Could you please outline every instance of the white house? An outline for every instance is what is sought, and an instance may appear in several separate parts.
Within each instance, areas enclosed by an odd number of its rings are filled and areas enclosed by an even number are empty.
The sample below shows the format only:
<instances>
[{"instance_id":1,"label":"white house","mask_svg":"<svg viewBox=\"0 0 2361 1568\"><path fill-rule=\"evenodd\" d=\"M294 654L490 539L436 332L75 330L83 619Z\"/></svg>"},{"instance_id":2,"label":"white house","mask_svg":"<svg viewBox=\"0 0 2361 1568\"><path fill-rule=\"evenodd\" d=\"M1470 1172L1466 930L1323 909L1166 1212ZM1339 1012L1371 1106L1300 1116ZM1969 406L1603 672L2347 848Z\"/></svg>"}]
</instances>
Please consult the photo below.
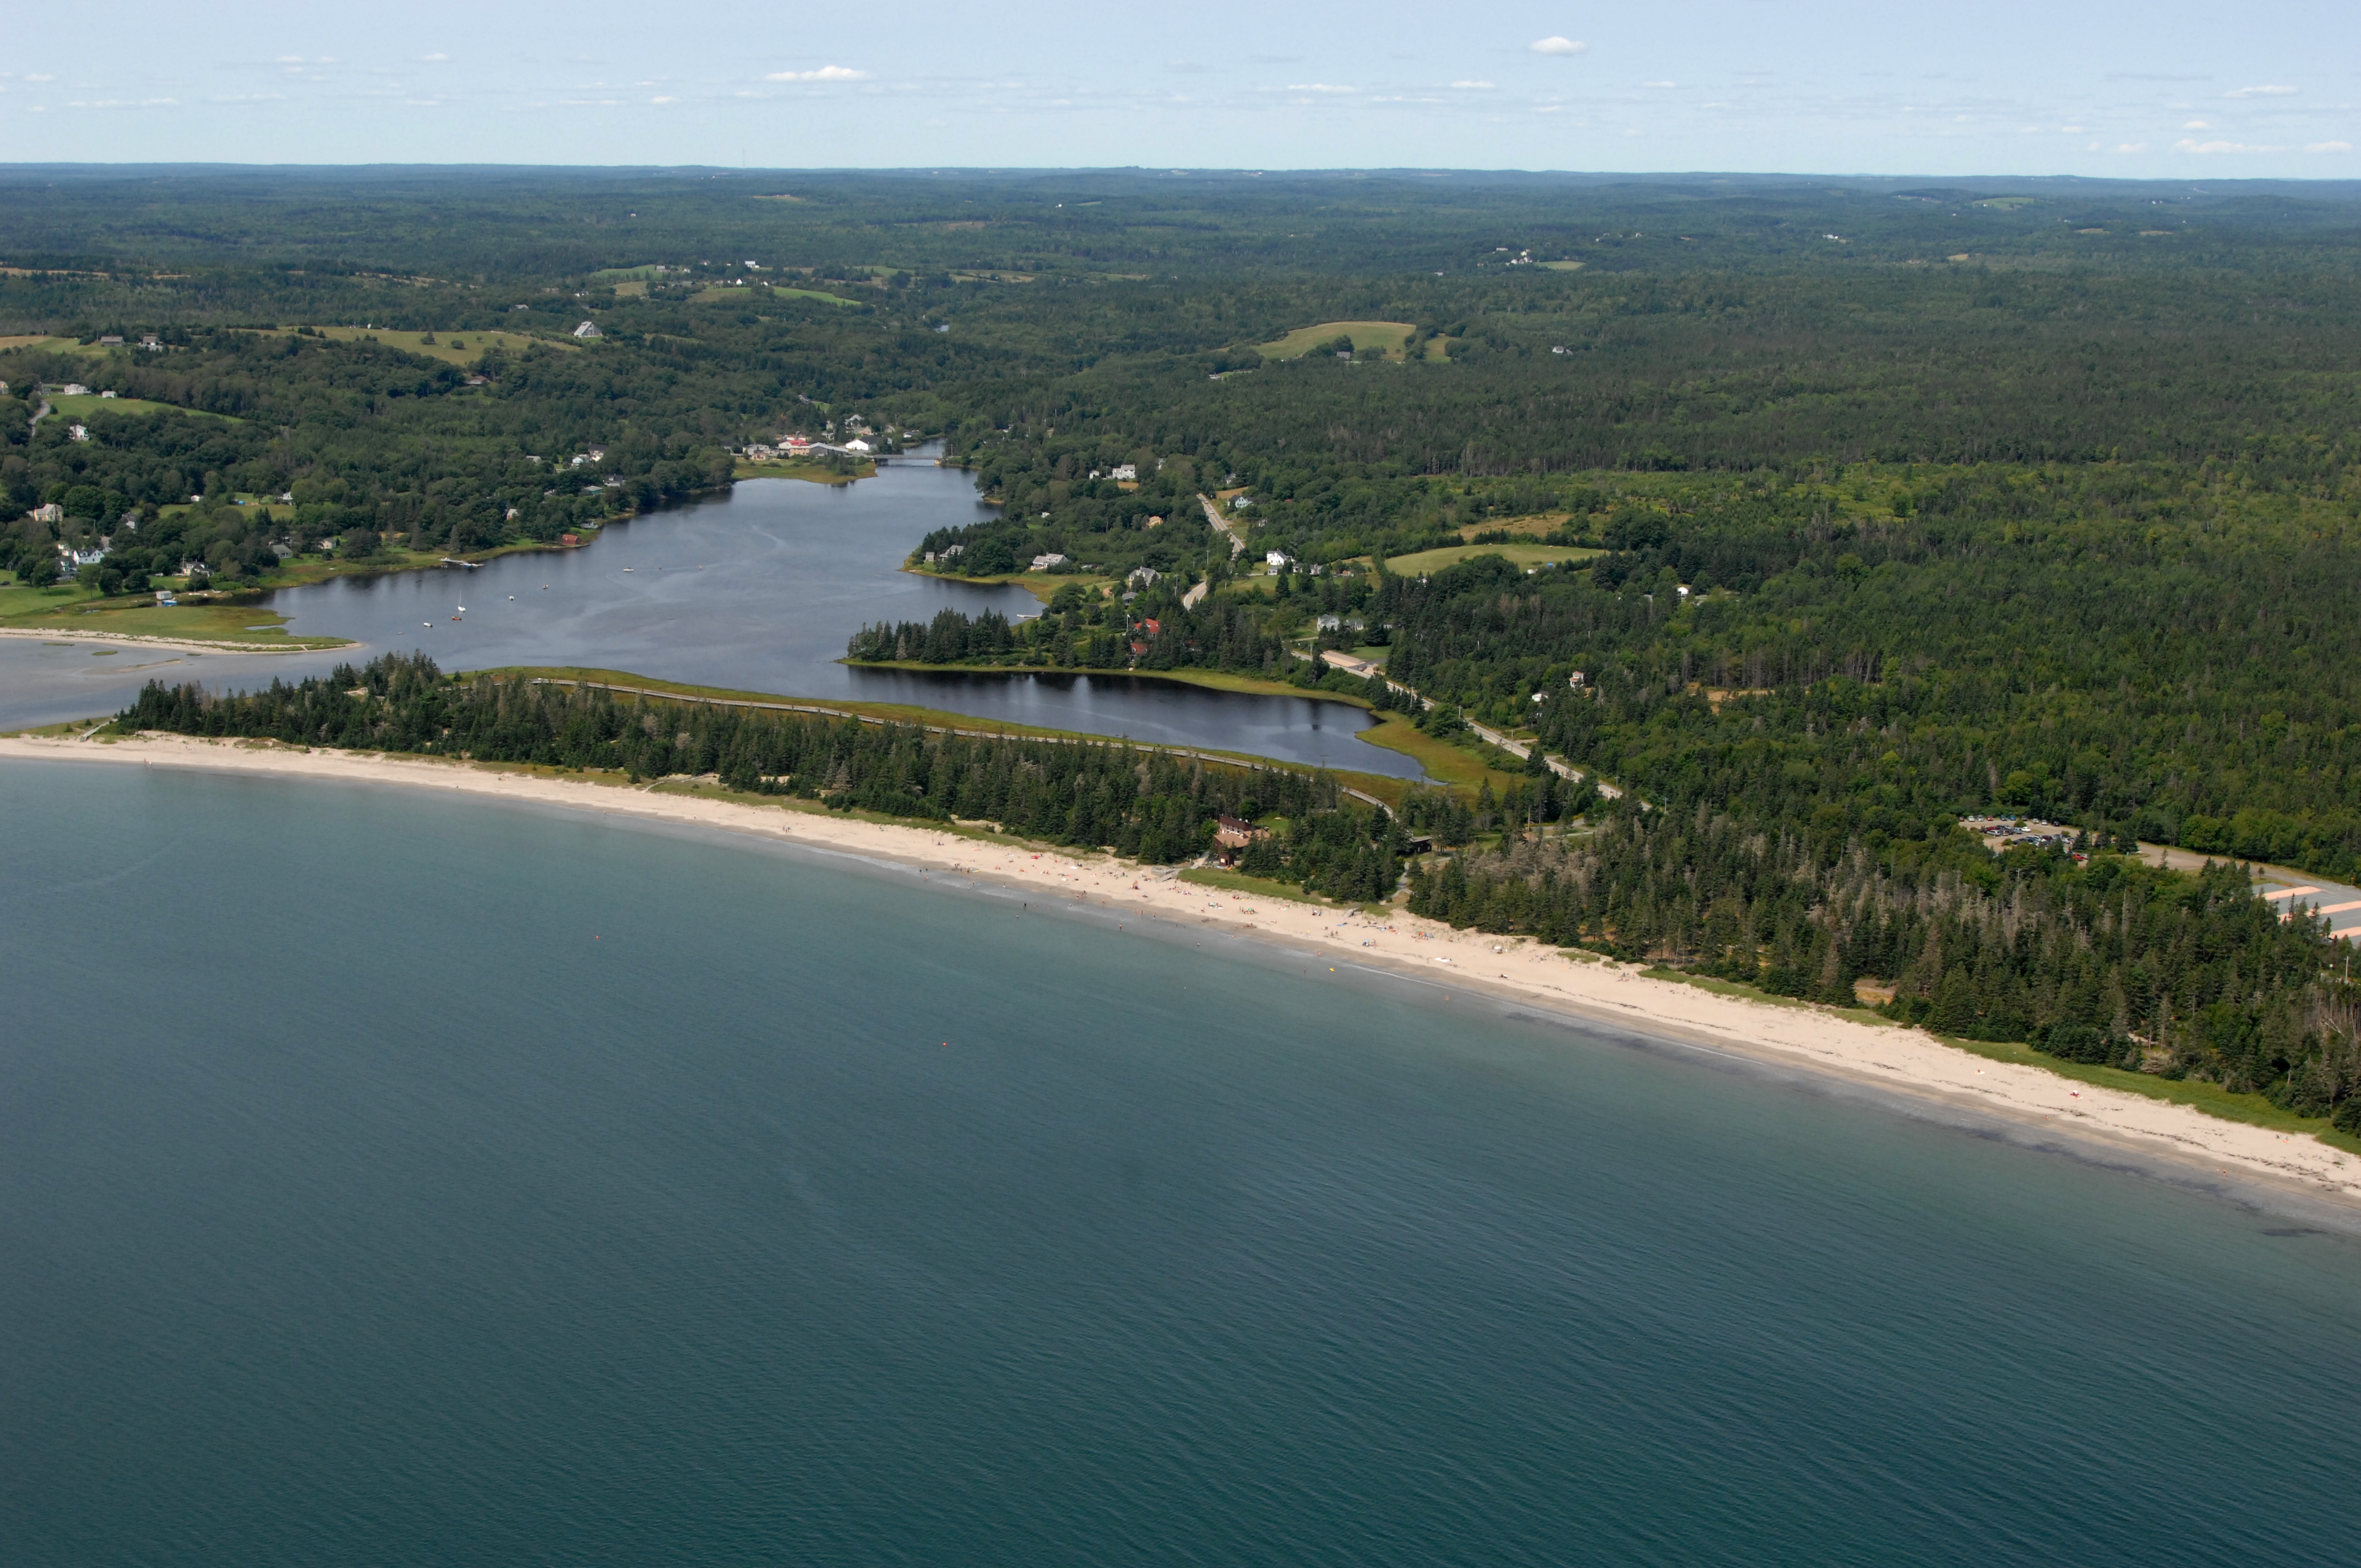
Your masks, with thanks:
<instances>
[{"instance_id":1,"label":"white house","mask_svg":"<svg viewBox=\"0 0 2361 1568\"><path fill-rule=\"evenodd\" d=\"M69 435L74 442L86 442L91 438L86 426L78 423L69 426Z\"/></svg>"},{"instance_id":2,"label":"white house","mask_svg":"<svg viewBox=\"0 0 2361 1568\"><path fill-rule=\"evenodd\" d=\"M61 505L55 503L48 503L34 510L30 514L34 521L49 523L63 522L64 513Z\"/></svg>"},{"instance_id":3,"label":"white house","mask_svg":"<svg viewBox=\"0 0 2361 1568\"><path fill-rule=\"evenodd\" d=\"M60 389L63 396L86 396L90 394L91 388L79 383L69 383Z\"/></svg>"},{"instance_id":4,"label":"white house","mask_svg":"<svg viewBox=\"0 0 2361 1568\"><path fill-rule=\"evenodd\" d=\"M1136 481L1137 477L1137 465L1132 464L1118 465L1112 469L1110 477L1115 480L1124 482Z\"/></svg>"},{"instance_id":5,"label":"white house","mask_svg":"<svg viewBox=\"0 0 2361 1568\"><path fill-rule=\"evenodd\" d=\"M1036 571L1047 571L1068 563L1069 557L1061 553L1051 553L1036 555L1031 561L1029 569Z\"/></svg>"},{"instance_id":6,"label":"white house","mask_svg":"<svg viewBox=\"0 0 2361 1568\"><path fill-rule=\"evenodd\" d=\"M603 334L592 321L584 320L573 331L572 335L577 338L585 340L600 338Z\"/></svg>"},{"instance_id":7,"label":"white house","mask_svg":"<svg viewBox=\"0 0 2361 1568\"><path fill-rule=\"evenodd\" d=\"M1287 565L1290 558L1279 550L1268 551L1266 556L1266 565L1275 570Z\"/></svg>"},{"instance_id":8,"label":"white house","mask_svg":"<svg viewBox=\"0 0 2361 1568\"><path fill-rule=\"evenodd\" d=\"M850 453L866 454L873 451L872 445L864 440L857 436L844 444L844 450Z\"/></svg>"},{"instance_id":9,"label":"white house","mask_svg":"<svg viewBox=\"0 0 2361 1568\"><path fill-rule=\"evenodd\" d=\"M1150 587L1163 576L1154 568L1148 566L1142 566L1134 570L1128 575L1127 583Z\"/></svg>"}]
</instances>

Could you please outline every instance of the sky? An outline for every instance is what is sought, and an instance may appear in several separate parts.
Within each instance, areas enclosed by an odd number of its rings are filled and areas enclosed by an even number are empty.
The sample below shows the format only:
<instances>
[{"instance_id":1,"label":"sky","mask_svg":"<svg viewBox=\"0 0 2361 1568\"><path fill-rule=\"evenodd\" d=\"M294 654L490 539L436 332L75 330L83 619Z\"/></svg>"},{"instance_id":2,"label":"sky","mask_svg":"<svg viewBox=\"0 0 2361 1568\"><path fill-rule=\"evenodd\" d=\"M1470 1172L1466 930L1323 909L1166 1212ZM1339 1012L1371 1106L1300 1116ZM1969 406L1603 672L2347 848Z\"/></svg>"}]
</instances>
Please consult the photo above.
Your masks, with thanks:
<instances>
[{"instance_id":1,"label":"sky","mask_svg":"<svg viewBox=\"0 0 2361 1568\"><path fill-rule=\"evenodd\" d=\"M0 160L27 162L471 163L817 167L1477 168L1583 170L2361 178L2361 5L2347 0L2246 0L2241 5L2004 0L1976 5L1667 0L1650 5L1202 0L1190 4L914 1L866 9L717 4L690 8L601 0L412 0L371 8L270 0L50 0L16 6L0 40Z\"/></svg>"}]
</instances>

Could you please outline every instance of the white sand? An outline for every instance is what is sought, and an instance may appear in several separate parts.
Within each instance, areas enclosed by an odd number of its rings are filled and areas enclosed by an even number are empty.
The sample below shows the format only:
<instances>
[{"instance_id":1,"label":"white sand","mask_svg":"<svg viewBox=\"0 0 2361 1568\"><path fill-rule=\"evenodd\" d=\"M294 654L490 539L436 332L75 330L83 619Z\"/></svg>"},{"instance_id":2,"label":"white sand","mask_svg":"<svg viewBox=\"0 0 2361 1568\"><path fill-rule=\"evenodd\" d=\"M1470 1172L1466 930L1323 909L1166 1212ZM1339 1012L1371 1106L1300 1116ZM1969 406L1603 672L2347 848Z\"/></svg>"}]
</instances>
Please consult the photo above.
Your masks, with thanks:
<instances>
[{"instance_id":1,"label":"white sand","mask_svg":"<svg viewBox=\"0 0 2361 1568\"><path fill-rule=\"evenodd\" d=\"M359 650L364 645L355 642L338 642L321 647L280 642L251 642L187 639L106 631L16 627L0 629L0 637L34 639L49 642L97 642L118 646L146 647L203 653L314 653Z\"/></svg>"},{"instance_id":2,"label":"white sand","mask_svg":"<svg viewBox=\"0 0 2361 1568\"><path fill-rule=\"evenodd\" d=\"M1197 886L1100 855L1040 852L917 827L871 824L835 814L708 799L431 760L155 735L109 741L0 738L0 757L260 773L431 788L722 829L939 869L1180 926L1246 933L1345 963L1416 973L1420 979L1521 1000L1652 1035L1818 1070L2195 1168L2207 1176L2235 1178L2361 1207L2361 1160L2309 1137L2235 1123L2156 1099L2080 1083L2032 1066L1993 1062L1903 1027L1874 1025L1818 1010L1723 995L1607 962L1580 962L1525 940L1466 932L1402 913L1377 921L1355 912Z\"/></svg>"}]
</instances>

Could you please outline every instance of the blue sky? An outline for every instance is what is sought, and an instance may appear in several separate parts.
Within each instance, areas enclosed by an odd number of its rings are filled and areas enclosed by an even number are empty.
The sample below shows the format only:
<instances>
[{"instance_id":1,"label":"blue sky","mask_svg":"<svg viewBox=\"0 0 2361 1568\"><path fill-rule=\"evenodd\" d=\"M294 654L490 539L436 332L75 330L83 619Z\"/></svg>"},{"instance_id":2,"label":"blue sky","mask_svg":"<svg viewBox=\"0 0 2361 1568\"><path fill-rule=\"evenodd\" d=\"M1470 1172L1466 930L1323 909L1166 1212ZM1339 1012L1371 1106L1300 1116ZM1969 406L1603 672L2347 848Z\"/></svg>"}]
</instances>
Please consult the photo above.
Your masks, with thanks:
<instances>
[{"instance_id":1,"label":"blue sky","mask_svg":"<svg viewBox=\"0 0 2361 1568\"><path fill-rule=\"evenodd\" d=\"M0 157L12 161L682 163L774 166L1418 167L1970 174L2361 178L2361 5L2266 0L2204 7L2103 3L1920 5L1711 0L1628 5L1241 3L940 4L843 8L433 0L368 8L269 0L57 0L18 7L0 42Z\"/></svg>"}]
</instances>

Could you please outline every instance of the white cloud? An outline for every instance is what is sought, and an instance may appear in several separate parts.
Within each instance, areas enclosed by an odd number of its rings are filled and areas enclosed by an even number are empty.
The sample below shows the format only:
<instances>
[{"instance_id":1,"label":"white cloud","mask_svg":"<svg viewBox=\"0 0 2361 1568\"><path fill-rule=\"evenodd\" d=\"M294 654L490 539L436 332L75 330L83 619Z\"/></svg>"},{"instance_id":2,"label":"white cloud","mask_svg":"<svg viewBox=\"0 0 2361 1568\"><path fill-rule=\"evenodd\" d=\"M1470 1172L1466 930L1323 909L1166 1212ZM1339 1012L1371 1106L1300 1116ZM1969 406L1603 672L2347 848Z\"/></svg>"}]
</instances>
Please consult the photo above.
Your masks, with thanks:
<instances>
[{"instance_id":1,"label":"white cloud","mask_svg":"<svg viewBox=\"0 0 2361 1568\"><path fill-rule=\"evenodd\" d=\"M2277 152L2288 150L2283 147L2245 144L2223 140L2213 140L2201 143L2190 138L2185 138L2174 144L2175 150L2203 155Z\"/></svg>"},{"instance_id":2,"label":"white cloud","mask_svg":"<svg viewBox=\"0 0 2361 1568\"><path fill-rule=\"evenodd\" d=\"M1569 56L1586 51L1587 44L1559 36L1553 36L1537 40L1527 46L1530 52L1551 56Z\"/></svg>"},{"instance_id":3,"label":"white cloud","mask_svg":"<svg viewBox=\"0 0 2361 1568\"><path fill-rule=\"evenodd\" d=\"M452 57L446 53L437 51L419 57L422 62L432 63L439 63L449 62Z\"/></svg>"},{"instance_id":4,"label":"white cloud","mask_svg":"<svg viewBox=\"0 0 2361 1568\"><path fill-rule=\"evenodd\" d=\"M2181 128L2191 130L2202 130L2213 128L2210 123L2201 120L2191 120L2184 123Z\"/></svg>"},{"instance_id":5,"label":"white cloud","mask_svg":"<svg viewBox=\"0 0 2361 1568\"><path fill-rule=\"evenodd\" d=\"M2078 125L2066 125L2059 127L2060 134L2085 134L2088 127Z\"/></svg>"},{"instance_id":6,"label":"white cloud","mask_svg":"<svg viewBox=\"0 0 2361 1568\"><path fill-rule=\"evenodd\" d=\"M54 75L43 73L28 73L22 80L33 83L45 83L53 82L57 79Z\"/></svg>"},{"instance_id":7,"label":"white cloud","mask_svg":"<svg viewBox=\"0 0 2361 1568\"><path fill-rule=\"evenodd\" d=\"M1453 89L1465 90L1492 90L1496 84L1488 81L1477 80L1462 80L1454 82L1449 84Z\"/></svg>"},{"instance_id":8,"label":"white cloud","mask_svg":"<svg viewBox=\"0 0 2361 1568\"><path fill-rule=\"evenodd\" d=\"M772 72L764 78L768 81L786 82L846 82L867 79L869 72L836 65L829 65L809 71Z\"/></svg>"},{"instance_id":9,"label":"white cloud","mask_svg":"<svg viewBox=\"0 0 2361 1568\"><path fill-rule=\"evenodd\" d=\"M2225 96L2236 99L2273 96L2287 96L2298 94L2301 89L2290 85L2262 85L2234 90Z\"/></svg>"},{"instance_id":10,"label":"white cloud","mask_svg":"<svg viewBox=\"0 0 2361 1568\"><path fill-rule=\"evenodd\" d=\"M2354 143L2343 140L2332 140L2305 145L2304 150L2311 153L2327 153L2348 152L2354 150Z\"/></svg>"},{"instance_id":11,"label":"white cloud","mask_svg":"<svg viewBox=\"0 0 2361 1568\"><path fill-rule=\"evenodd\" d=\"M1676 87L1676 82L1670 81L1653 81L1641 83L1643 88L1658 89L1671 89Z\"/></svg>"},{"instance_id":12,"label":"white cloud","mask_svg":"<svg viewBox=\"0 0 2361 1568\"><path fill-rule=\"evenodd\" d=\"M669 104L678 102L677 97L667 95L653 96L648 101L653 104Z\"/></svg>"},{"instance_id":13,"label":"white cloud","mask_svg":"<svg viewBox=\"0 0 2361 1568\"><path fill-rule=\"evenodd\" d=\"M2118 145L2114 150L2120 154L2140 153L2148 150L2148 144L2143 143L2126 143Z\"/></svg>"},{"instance_id":14,"label":"white cloud","mask_svg":"<svg viewBox=\"0 0 2361 1568\"><path fill-rule=\"evenodd\" d=\"M1348 94L1358 91L1354 86L1312 82L1288 85L1287 91L1329 94Z\"/></svg>"}]
</instances>

